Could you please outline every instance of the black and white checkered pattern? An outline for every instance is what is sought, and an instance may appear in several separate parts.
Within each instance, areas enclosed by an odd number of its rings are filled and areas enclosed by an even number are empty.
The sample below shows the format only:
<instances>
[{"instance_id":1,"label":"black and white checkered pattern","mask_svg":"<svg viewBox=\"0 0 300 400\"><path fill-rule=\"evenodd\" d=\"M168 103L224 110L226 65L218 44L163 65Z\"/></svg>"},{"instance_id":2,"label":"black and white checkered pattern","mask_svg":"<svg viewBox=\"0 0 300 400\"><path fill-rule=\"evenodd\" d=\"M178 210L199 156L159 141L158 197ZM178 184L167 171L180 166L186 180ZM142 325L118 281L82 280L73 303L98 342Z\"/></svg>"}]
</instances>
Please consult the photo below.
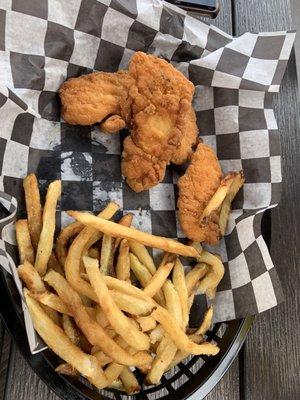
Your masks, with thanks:
<instances>
[{"instance_id":1,"label":"black and white checkered pattern","mask_svg":"<svg viewBox=\"0 0 300 400\"><path fill-rule=\"evenodd\" d=\"M120 171L120 158L125 131L118 135L103 135L97 127L70 126L60 119L60 106L57 90L65 79L98 70L113 71L127 67L131 56L138 50L154 54L169 60L196 84L194 105L202 139L216 150L224 172L243 169L246 180L244 188L237 196L226 235L218 248L227 269L216 296L215 321L223 321L261 312L276 305L281 299L281 290L275 270L260 230L261 217L264 210L274 206L279 202L281 183L280 148L277 127L272 107L272 92L277 92L289 57L295 34L286 32L246 34L238 38L233 38L216 28L200 22L176 7L158 0L47 0L33 1L11 0L1 2L0 19L0 117L1 123L0 146L0 189L14 196L19 201L19 214L23 212L22 180L29 172L36 172L44 191L50 180L61 178L63 183L63 194L60 206L61 224L68 222L67 210L72 209L99 211L109 200L116 200L125 212L134 212L136 226L151 233L185 240L176 217L177 180L182 171L169 166L163 183L146 192L138 194L132 192L125 183Z\"/></svg>"}]
</instances>

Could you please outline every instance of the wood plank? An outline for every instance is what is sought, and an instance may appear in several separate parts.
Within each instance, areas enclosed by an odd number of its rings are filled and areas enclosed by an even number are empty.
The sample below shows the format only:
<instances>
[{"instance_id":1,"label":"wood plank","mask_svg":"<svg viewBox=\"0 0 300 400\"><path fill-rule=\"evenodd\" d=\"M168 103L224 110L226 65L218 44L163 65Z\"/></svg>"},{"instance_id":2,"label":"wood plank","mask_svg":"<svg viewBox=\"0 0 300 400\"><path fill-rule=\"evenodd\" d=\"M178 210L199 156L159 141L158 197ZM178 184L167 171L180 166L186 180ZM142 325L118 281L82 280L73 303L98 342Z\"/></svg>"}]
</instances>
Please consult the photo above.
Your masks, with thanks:
<instances>
[{"instance_id":1,"label":"wood plank","mask_svg":"<svg viewBox=\"0 0 300 400\"><path fill-rule=\"evenodd\" d=\"M282 148L283 192L280 205L272 211L272 232L271 253L283 286L286 301L278 307L259 316L255 322L247 341L245 356L245 400L265 400L294 399L299 398L299 365L300 303L298 293L300 285L298 262L300 254L297 230L300 223L299 203L300 191L299 187L300 165L299 150L300 132L299 125L300 117L295 60L293 55L289 63L287 72L284 78L280 94L275 98L274 107L280 131ZM289 1L283 0L264 1L256 0L237 0L235 10L237 35L249 30L258 31L266 31L291 29L291 19Z\"/></svg>"},{"instance_id":2,"label":"wood plank","mask_svg":"<svg viewBox=\"0 0 300 400\"><path fill-rule=\"evenodd\" d=\"M47 388L47 387L34 373L26 363L22 356L13 344L12 355L10 360L9 373L7 383L5 400L16 400L20 399L25 400L42 400L46 399L53 400L58 400L59 398ZM239 371L238 360L236 359L232 366L219 383L206 398L208 400L229 398L232 400L239 400ZM219 15L214 21L207 18L199 18L208 23L211 23L228 33L232 34L232 27L231 0L221 0L221 11Z\"/></svg>"}]
</instances>

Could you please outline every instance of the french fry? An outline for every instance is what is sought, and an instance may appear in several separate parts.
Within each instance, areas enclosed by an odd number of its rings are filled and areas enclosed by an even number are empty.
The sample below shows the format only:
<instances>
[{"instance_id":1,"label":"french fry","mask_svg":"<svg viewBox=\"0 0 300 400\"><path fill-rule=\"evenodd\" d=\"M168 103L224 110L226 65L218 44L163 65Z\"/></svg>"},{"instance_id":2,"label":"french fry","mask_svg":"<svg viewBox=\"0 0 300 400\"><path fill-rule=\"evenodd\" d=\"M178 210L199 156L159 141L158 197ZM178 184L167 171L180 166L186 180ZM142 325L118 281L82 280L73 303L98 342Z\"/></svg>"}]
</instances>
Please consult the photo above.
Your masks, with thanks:
<instances>
[{"instance_id":1,"label":"french fry","mask_svg":"<svg viewBox=\"0 0 300 400\"><path fill-rule=\"evenodd\" d=\"M97 359L101 367L103 367L108 364L112 362L113 361L111 357L108 356L100 350L96 351L97 352L92 353Z\"/></svg>"},{"instance_id":2,"label":"french fry","mask_svg":"<svg viewBox=\"0 0 300 400\"><path fill-rule=\"evenodd\" d=\"M156 272L156 268L153 260L147 249L144 245L139 243L135 241L129 241L130 250L139 260L149 271L153 276Z\"/></svg>"},{"instance_id":3,"label":"french fry","mask_svg":"<svg viewBox=\"0 0 300 400\"><path fill-rule=\"evenodd\" d=\"M145 285L144 291L149 297L153 297L160 290L174 266L174 263L170 262L171 263L164 264L159 267L146 286Z\"/></svg>"},{"instance_id":4,"label":"french fry","mask_svg":"<svg viewBox=\"0 0 300 400\"><path fill-rule=\"evenodd\" d=\"M113 277L108 276L104 276L104 280L109 290L116 290L134 297L145 300L146 301L151 305L155 306L155 303L152 298L151 298L144 293L144 291L134 286L128 282L119 280Z\"/></svg>"},{"instance_id":5,"label":"french fry","mask_svg":"<svg viewBox=\"0 0 300 400\"><path fill-rule=\"evenodd\" d=\"M213 313L213 306L211 305L208 309L205 314L202 322L199 328L195 333L197 335L199 335L204 336L209 329L212 323Z\"/></svg>"},{"instance_id":6,"label":"french fry","mask_svg":"<svg viewBox=\"0 0 300 400\"><path fill-rule=\"evenodd\" d=\"M184 270L183 266L179 259L180 258L177 258L173 269L173 277L172 275L173 284L178 295L180 300L182 316L182 324L184 331L188 325L189 319L188 293L188 290L186 284Z\"/></svg>"},{"instance_id":7,"label":"french fry","mask_svg":"<svg viewBox=\"0 0 300 400\"><path fill-rule=\"evenodd\" d=\"M213 213L213 211L218 210L219 208L222 204L225 198L229 191L235 177L237 173L231 173L227 175L221 180L220 185L216 192L214 194L205 208L202 214L201 219L203 219L207 217Z\"/></svg>"},{"instance_id":8,"label":"french fry","mask_svg":"<svg viewBox=\"0 0 300 400\"><path fill-rule=\"evenodd\" d=\"M168 367L167 370L169 370L173 368L182 361L190 355L189 353L183 350L178 350L174 358ZM189 339L198 344L200 344L202 341L203 343L203 337L199 335L192 335L194 336L189 336Z\"/></svg>"},{"instance_id":9,"label":"french fry","mask_svg":"<svg viewBox=\"0 0 300 400\"><path fill-rule=\"evenodd\" d=\"M219 283L223 277L224 273L224 266L221 260L217 256L210 253L206 251L202 251L200 258L200 261L205 263L211 266L210 270L200 282L198 289L201 293L206 293L209 298L213 298L215 294L215 290Z\"/></svg>"},{"instance_id":10,"label":"french fry","mask_svg":"<svg viewBox=\"0 0 300 400\"><path fill-rule=\"evenodd\" d=\"M189 296L191 295L199 280L205 276L209 269L207 265L203 263L198 263L200 264L196 264L196 266L186 274L185 279L188 295Z\"/></svg>"},{"instance_id":11,"label":"french fry","mask_svg":"<svg viewBox=\"0 0 300 400\"><path fill-rule=\"evenodd\" d=\"M163 338L157 351L157 354L152 363L151 368L146 377L146 382L150 384L158 384L163 374L176 354L177 348L172 341L167 338L168 337L163 337Z\"/></svg>"},{"instance_id":12,"label":"french fry","mask_svg":"<svg viewBox=\"0 0 300 400\"><path fill-rule=\"evenodd\" d=\"M120 379L117 379L108 386L110 388L121 391L125 391L121 381Z\"/></svg>"},{"instance_id":13,"label":"french fry","mask_svg":"<svg viewBox=\"0 0 300 400\"><path fill-rule=\"evenodd\" d=\"M56 257L55 253L56 252L52 251L48 262L48 266L47 269L52 269L57 272L64 276L64 272L63 268L60 263Z\"/></svg>"},{"instance_id":14,"label":"french fry","mask_svg":"<svg viewBox=\"0 0 300 400\"><path fill-rule=\"evenodd\" d=\"M55 226L55 220L56 208L58 200L61 194L61 181L56 181L50 183L47 192L45 206L43 212L43 224L37 249L36 254L35 267L41 276L44 276L47 270L47 265L52 251L53 245Z\"/></svg>"},{"instance_id":15,"label":"french fry","mask_svg":"<svg viewBox=\"0 0 300 400\"><path fill-rule=\"evenodd\" d=\"M101 325L103 329L109 326L109 322L106 316L106 315L102 309L98 304L96 307L96 319L97 323Z\"/></svg>"},{"instance_id":16,"label":"french fry","mask_svg":"<svg viewBox=\"0 0 300 400\"><path fill-rule=\"evenodd\" d=\"M66 334L72 342L73 343L76 345L78 345L80 340L79 333L79 332L75 324L72 320L71 317L65 314L63 314L62 317L62 326Z\"/></svg>"},{"instance_id":17,"label":"french fry","mask_svg":"<svg viewBox=\"0 0 300 400\"><path fill-rule=\"evenodd\" d=\"M113 222L98 218L89 214L76 211L69 211L68 214L72 217L88 226L92 227L104 233L113 237L120 237L129 240L134 240L146 246L152 247L164 250L164 251L188 257L198 258L199 254L195 248L183 244L177 241L163 237L155 236L145 232L139 231L136 229L123 226Z\"/></svg>"},{"instance_id":18,"label":"french fry","mask_svg":"<svg viewBox=\"0 0 300 400\"><path fill-rule=\"evenodd\" d=\"M120 378L123 385L127 394L130 395L136 393L140 391L140 386L135 376L131 370L127 367L125 367L120 374Z\"/></svg>"},{"instance_id":19,"label":"french fry","mask_svg":"<svg viewBox=\"0 0 300 400\"><path fill-rule=\"evenodd\" d=\"M179 325L182 325L182 312L180 299L178 294L174 287L173 283L169 280L166 280L166 281L163 286L163 290L166 301L166 307L169 313L175 318Z\"/></svg>"},{"instance_id":20,"label":"french fry","mask_svg":"<svg viewBox=\"0 0 300 400\"><path fill-rule=\"evenodd\" d=\"M143 315L148 313L151 312L154 307L154 304L150 303L150 302L143 299L137 298L122 292L115 290L109 290L109 294L113 299L116 305L123 311L133 315Z\"/></svg>"},{"instance_id":21,"label":"french fry","mask_svg":"<svg viewBox=\"0 0 300 400\"><path fill-rule=\"evenodd\" d=\"M124 365L113 362L106 367L105 371L105 375L109 385L111 384L118 379L120 375L124 368Z\"/></svg>"},{"instance_id":22,"label":"french fry","mask_svg":"<svg viewBox=\"0 0 300 400\"><path fill-rule=\"evenodd\" d=\"M70 239L80 233L81 231L84 227L85 226L77 221L76 221L63 228L57 238L55 247L56 255L61 265L64 266L68 251L67 252L67 247Z\"/></svg>"},{"instance_id":23,"label":"french fry","mask_svg":"<svg viewBox=\"0 0 300 400\"><path fill-rule=\"evenodd\" d=\"M118 334L131 346L139 350L148 350L150 346L150 341L148 336L140 331L131 324L129 318L125 316L115 303L105 283L103 276L99 270L99 265L96 259L84 257L84 264L94 290L98 298L99 303L111 325Z\"/></svg>"},{"instance_id":24,"label":"french fry","mask_svg":"<svg viewBox=\"0 0 300 400\"><path fill-rule=\"evenodd\" d=\"M132 223L134 214L133 216L132 212L127 214L125 214L118 222L118 224L128 227L130 227ZM114 247L114 251L116 250L120 243L122 239L123 238L116 238L115 240Z\"/></svg>"},{"instance_id":25,"label":"french fry","mask_svg":"<svg viewBox=\"0 0 300 400\"><path fill-rule=\"evenodd\" d=\"M76 377L80 375L79 374L78 371L69 364L65 363L61 364L59 366L55 368L55 371L60 374L72 377Z\"/></svg>"},{"instance_id":26,"label":"french fry","mask_svg":"<svg viewBox=\"0 0 300 400\"><path fill-rule=\"evenodd\" d=\"M219 221L220 233L223 237L225 234L226 228L231 210L231 204L236 195L245 182L243 171L240 171L240 172L236 174L228 192L222 204L220 214Z\"/></svg>"},{"instance_id":27,"label":"french fry","mask_svg":"<svg viewBox=\"0 0 300 400\"><path fill-rule=\"evenodd\" d=\"M112 339L108 336L100 325L91 318L83 305L79 296L62 276L54 271L49 271L44 279L50 286L52 286L64 302L68 305L72 312L77 325L92 345L97 346L106 354L112 358L116 362L124 365L135 366L144 365L151 361L151 356L144 352L139 352L133 355L130 354L122 348Z\"/></svg>"},{"instance_id":28,"label":"french fry","mask_svg":"<svg viewBox=\"0 0 300 400\"><path fill-rule=\"evenodd\" d=\"M90 247L102 237L102 234L93 228L85 227L75 238L72 244L69 249L67 257L65 261L65 269L66 277L71 286L79 293L84 295L97 302L97 298L90 284L83 279L80 274L80 268L81 258L84 251ZM110 202L107 207L98 214L98 218L105 218L109 219L116 213L119 208L118 204Z\"/></svg>"},{"instance_id":29,"label":"french fry","mask_svg":"<svg viewBox=\"0 0 300 400\"><path fill-rule=\"evenodd\" d=\"M24 288L24 293L26 301L35 329L48 346L50 348L60 357L86 378L94 385L98 388L103 388L107 386L107 381L103 371L95 357L84 353L80 348L73 344L61 328L52 321L47 315L38 302L28 295L28 291Z\"/></svg>"},{"instance_id":30,"label":"french fry","mask_svg":"<svg viewBox=\"0 0 300 400\"><path fill-rule=\"evenodd\" d=\"M94 247L90 247L92 248L89 248L88 252L88 256L93 258L98 259L100 258L100 253L98 249Z\"/></svg>"},{"instance_id":31,"label":"french fry","mask_svg":"<svg viewBox=\"0 0 300 400\"><path fill-rule=\"evenodd\" d=\"M154 344L158 342L162 339L165 332L162 326L159 323L150 333L150 340L151 344Z\"/></svg>"},{"instance_id":32,"label":"french fry","mask_svg":"<svg viewBox=\"0 0 300 400\"><path fill-rule=\"evenodd\" d=\"M120 245L119 249L119 253L116 268L116 277L121 280L128 281L130 280L130 266L129 249L129 245L126 239L122 239Z\"/></svg>"},{"instance_id":33,"label":"french fry","mask_svg":"<svg viewBox=\"0 0 300 400\"><path fill-rule=\"evenodd\" d=\"M67 306L56 294L46 291L42 293L38 292L31 292L28 294L40 303L61 313L67 315L72 316L72 313Z\"/></svg>"},{"instance_id":34,"label":"french fry","mask_svg":"<svg viewBox=\"0 0 300 400\"><path fill-rule=\"evenodd\" d=\"M20 265L17 269L18 274L21 280L25 283L26 287L31 291L29 292L38 293L42 293L46 291L46 288L44 283L37 271L29 261L25 260L24 264Z\"/></svg>"},{"instance_id":35,"label":"french fry","mask_svg":"<svg viewBox=\"0 0 300 400\"><path fill-rule=\"evenodd\" d=\"M29 174L23 181L23 185L25 194L25 198L27 214L30 235L31 239L34 249L37 249L41 231L42 229L42 208L40 200L40 196L37 179L34 174Z\"/></svg>"},{"instance_id":36,"label":"french fry","mask_svg":"<svg viewBox=\"0 0 300 400\"><path fill-rule=\"evenodd\" d=\"M198 345L191 341L188 337L182 330L180 326L174 317L172 317L170 313L162 307L158 307L152 312L151 316L155 318L162 326L167 334L177 347L179 349L184 350L190 354L199 355L203 354L210 355L215 355L219 352L219 348L215 345L211 343L207 342Z\"/></svg>"},{"instance_id":37,"label":"french fry","mask_svg":"<svg viewBox=\"0 0 300 400\"><path fill-rule=\"evenodd\" d=\"M139 282L140 282L141 286L145 288L151 280L152 276L148 269L142 264L134 254L131 253L129 254L130 258L130 267ZM165 301L162 293L159 289L158 293L156 293L154 297L157 302L162 305L164 305Z\"/></svg>"},{"instance_id":38,"label":"french fry","mask_svg":"<svg viewBox=\"0 0 300 400\"><path fill-rule=\"evenodd\" d=\"M102 240L101 252L100 259L100 270L102 274L107 275L111 272L113 261L113 244L114 240L111 236L107 235L104 234Z\"/></svg>"},{"instance_id":39,"label":"french fry","mask_svg":"<svg viewBox=\"0 0 300 400\"><path fill-rule=\"evenodd\" d=\"M137 318L137 322L138 322L141 328L142 332L146 332L151 330L155 328L157 324L155 319L150 316L143 316Z\"/></svg>"},{"instance_id":40,"label":"french fry","mask_svg":"<svg viewBox=\"0 0 300 400\"><path fill-rule=\"evenodd\" d=\"M20 262L22 263L26 260L27 260L32 264L34 264L34 260L35 256L33 247L31 241L28 223L29 222L25 219L20 219L15 223L16 235L17 242L18 246Z\"/></svg>"}]
</instances>

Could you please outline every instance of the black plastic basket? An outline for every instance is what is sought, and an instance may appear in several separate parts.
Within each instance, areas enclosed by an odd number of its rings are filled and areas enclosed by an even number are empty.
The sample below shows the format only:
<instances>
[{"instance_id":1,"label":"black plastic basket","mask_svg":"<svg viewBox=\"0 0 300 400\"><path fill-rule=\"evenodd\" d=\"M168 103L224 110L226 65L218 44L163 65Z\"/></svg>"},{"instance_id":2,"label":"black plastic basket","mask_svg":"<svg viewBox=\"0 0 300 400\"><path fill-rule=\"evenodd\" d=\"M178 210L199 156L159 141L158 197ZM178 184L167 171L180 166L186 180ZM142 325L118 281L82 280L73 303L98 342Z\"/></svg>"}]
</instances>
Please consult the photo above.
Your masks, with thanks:
<instances>
[{"instance_id":1,"label":"black plastic basket","mask_svg":"<svg viewBox=\"0 0 300 400\"><path fill-rule=\"evenodd\" d=\"M214 387L225 373L237 355L253 322L254 317L220 323L215 324L207 334L207 340L218 344L220 351L218 355L213 357L201 356L191 356L172 370L163 376L160 384L155 386L142 386L141 392L133 396L128 396L117 390L109 390L97 391L83 379L71 379L58 374L54 370L59 362L58 358L50 349L32 356L28 345L19 294L11 276L1 267L0 280L1 297L0 302L0 312L7 329L23 355L31 367L44 382L59 396L65 400L106 400L110 399L117 400L133 399L138 400L179 400L186 399L197 391L197 400L204 398ZM266 212L262 221L262 232L268 246L270 245L270 211ZM142 376L137 375L138 379L142 385Z\"/></svg>"}]
</instances>

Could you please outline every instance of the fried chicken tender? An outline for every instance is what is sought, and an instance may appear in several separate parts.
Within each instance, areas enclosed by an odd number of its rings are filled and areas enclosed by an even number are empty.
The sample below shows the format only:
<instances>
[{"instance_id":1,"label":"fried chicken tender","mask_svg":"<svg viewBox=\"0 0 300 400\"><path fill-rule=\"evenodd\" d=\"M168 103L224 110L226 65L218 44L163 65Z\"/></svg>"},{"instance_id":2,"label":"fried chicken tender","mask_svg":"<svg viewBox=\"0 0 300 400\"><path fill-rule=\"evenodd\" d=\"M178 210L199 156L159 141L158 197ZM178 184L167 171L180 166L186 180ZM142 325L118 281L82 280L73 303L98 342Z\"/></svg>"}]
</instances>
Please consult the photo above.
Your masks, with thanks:
<instances>
[{"instance_id":1,"label":"fried chicken tender","mask_svg":"<svg viewBox=\"0 0 300 400\"><path fill-rule=\"evenodd\" d=\"M102 130L107 133L113 133L127 126L130 130L131 139L126 140L122 160L122 171L130 187L135 191L147 190L163 180L166 167L170 162L181 164L188 160L192 153L192 146L196 143L197 135L197 129L195 113L192 106L192 100L195 86L169 63L157 57L140 52L136 52L131 59L129 66L129 71L120 71L116 73L108 73L100 72L76 78L71 79L63 84L60 90L60 94L62 102L62 115L66 122L73 124L89 125L99 122Z\"/></svg>"},{"instance_id":2,"label":"fried chicken tender","mask_svg":"<svg viewBox=\"0 0 300 400\"><path fill-rule=\"evenodd\" d=\"M91 125L102 121L108 117L115 116L119 116L119 124L121 119L125 125L130 121L131 109L131 101L128 96L129 88L135 83L127 71L120 71L115 73L97 72L76 78L72 78L62 84L59 92L62 104L62 116L66 122L70 124ZM119 125L116 128L118 131Z\"/></svg>"},{"instance_id":3,"label":"fried chicken tender","mask_svg":"<svg viewBox=\"0 0 300 400\"><path fill-rule=\"evenodd\" d=\"M219 221L219 214L217 210L211 214L208 218L202 218L203 211L220 185L222 177L222 172L216 155L212 149L207 144L199 143L197 148L191 159L191 162L183 176L178 180L179 194L178 206L179 210L179 218L183 231L190 240L204 242L213 245L217 244L220 236Z\"/></svg>"}]
</instances>

